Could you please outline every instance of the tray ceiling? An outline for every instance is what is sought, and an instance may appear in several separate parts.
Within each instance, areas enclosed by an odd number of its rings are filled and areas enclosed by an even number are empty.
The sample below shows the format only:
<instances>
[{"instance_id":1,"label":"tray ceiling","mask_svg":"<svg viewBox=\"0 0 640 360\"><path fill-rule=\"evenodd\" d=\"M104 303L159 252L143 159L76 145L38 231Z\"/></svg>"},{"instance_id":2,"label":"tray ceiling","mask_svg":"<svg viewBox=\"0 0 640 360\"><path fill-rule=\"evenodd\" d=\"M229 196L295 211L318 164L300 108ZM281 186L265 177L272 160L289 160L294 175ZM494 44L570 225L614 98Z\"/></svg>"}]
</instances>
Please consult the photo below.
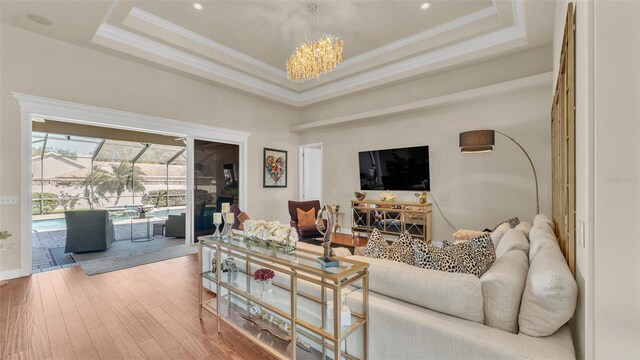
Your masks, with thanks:
<instances>
[{"instance_id":1,"label":"tray ceiling","mask_svg":"<svg viewBox=\"0 0 640 360\"><path fill-rule=\"evenodd\" d=\"M470 1L430 0L431 7L426 11L420 9L421 1L318 1L319 14L315 32L339 34L345 42L344 61L334 71L300 85L287 81L285 71L285 60L297 44L308 36L310 26L305 1L202 1L203 10L195 10L192 1L97 1L86 2L66 1L2 1L2 22L86 47L118 52L143 61L149 61L214 82L219 83L293 106L303 106L399 81L530 45L525 18L525 0L480 0ZM537 20L547 14L553 15L553 6L527 3L527 12ZM38 24L27 18L27 14L36 14L50 20L53 24L49 26ZM546 31L543 37L534 35L534 43L550 41L550 31ZM543 21L545 26L554 23L552 17Z\"/></svg>"}]
</instances>

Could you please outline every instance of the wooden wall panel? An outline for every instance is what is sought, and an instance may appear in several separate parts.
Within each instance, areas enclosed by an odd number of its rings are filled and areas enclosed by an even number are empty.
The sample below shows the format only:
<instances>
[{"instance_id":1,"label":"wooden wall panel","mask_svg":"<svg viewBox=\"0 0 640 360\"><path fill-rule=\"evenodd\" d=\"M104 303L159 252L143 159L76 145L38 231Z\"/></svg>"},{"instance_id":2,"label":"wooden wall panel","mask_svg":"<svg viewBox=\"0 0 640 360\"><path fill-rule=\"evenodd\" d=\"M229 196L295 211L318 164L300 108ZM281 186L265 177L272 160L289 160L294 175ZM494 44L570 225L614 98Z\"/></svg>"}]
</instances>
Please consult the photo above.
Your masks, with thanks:
<instances>
[{"instance_id":1,"label":"wooden wall panel","mask_svg":"<svg viewBox=\"0 0 640 360\"><path fill-rule=\"evenodd\" d=\"M567 13L558 77L551 112L552 159L552 219L555 225L559 244L571 270L575 275L575 58L575 45L574 8L573 3L569 3Z\"/></svg>"}]
</instances>

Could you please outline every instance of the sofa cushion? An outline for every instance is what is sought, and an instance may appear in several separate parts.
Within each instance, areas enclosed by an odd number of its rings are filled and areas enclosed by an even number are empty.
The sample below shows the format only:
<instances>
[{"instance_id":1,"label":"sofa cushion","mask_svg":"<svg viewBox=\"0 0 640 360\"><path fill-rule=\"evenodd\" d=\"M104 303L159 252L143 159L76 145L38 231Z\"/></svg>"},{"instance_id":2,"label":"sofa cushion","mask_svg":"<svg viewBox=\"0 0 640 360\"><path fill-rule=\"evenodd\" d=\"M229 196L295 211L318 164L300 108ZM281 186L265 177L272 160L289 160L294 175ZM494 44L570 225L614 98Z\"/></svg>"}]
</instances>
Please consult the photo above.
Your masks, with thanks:
<instances>
[{"instance_id":1,"label":"sofa cushion","mask_svg":"<svg viewBox=\"0 0 640 360\"><path fill-rule=\"evenodd\" d=\"M397 238L392 245L389 245L378 230L374 229L365 248L365 255L372 258L380 258L405 263L411 265L415 265L415 254L414 243L421 241L416 239L415 239L406 231Z\"/></svg>"},{"instance_id":2,"label":"sofa cushion","mask_svg":"<svg viewBox=\"0 0 640 360\"><path fill-rule=\"evenodd\" d=\"M490 235L495 248L496 247L497 247L504 234L511 229L510 225L507 223L501 223Z\"/></svg>"},{"instance_id":3,"label":"sofa cushion","mask_svg":"<svg viewBox=\"0 0 640 360\"><path fill-rule=\"evenodd\" d=\"M564 257L558 247L544 246L538 252L531 262L521 304L519 316L519 324L520 332L532 336L547 336L553 334L571 318L575 310L578 288L575 280L568 267Z\"/></svg>"},{"instance_id":4,"label":"sofa cushion","mask_svg":"<svg viewBox=\"0 0 640 360\"><path fill-rule=\"evenodd\" d=\"M350 259L369 263L369 287L371 291L439 312L482 324L484 318L482 294L480 280L476 276L468 274L452 273L419 268L407 264L381 259L376 259L359 256L351 256Z\"/></svg>"},{"instance_id":5,"label":"sofa cushion","mask_svg":"<svg viewBox=\"0 0 640 360\"><path fill-rule=\"evenodd\" d=\"M310 237L321 236L321 234L319 233L315 224L309 224L311 225L299 226L298 225L298 230L301 236L304 237Z\"/></svg>"},{"instance_id":6,"label":"sofa cushion","mask_svg":"<svg viewBox=\"0 0 640 360\"><path fill-rule=\"evenodd\" d=\"M498 258L512 250L521 250L524 254L528 255L529 249L529 242L523 232L519 230L515 229L511 229L505 233L496 249L496 257Z\"/></svg>"},{"instance_id":7,"label":"sofa cushion","mask_svg":"<svg viewBox=\"0 0 640 360\"><path fill-rule=\"evenodd\" d=\"M482 275L480 279L482 287L484 314L484 324L494 328L510 332L511 333L518 334L518 317L522 296L526 281L529 264L528 257L524 252L517 250L511 250L496 260L489 270Z\"/></svg>"},{"instance_id":8,"label":"sofa cushion","mask_svg":"<svg viewBox=\"0 0 640 360\"><path fill-rule=\"evenodd\" d=\"M442 248L421 242L415 244L416 266L423 268L442 271L473 274L479 277L488 269L495 260L495 250L490 235L486 234L459 244L455 244Z\"/></svg>"},{"instance_id":9,"label":"sofa cushion","mask_svg":"<svg viewBox=\"0 0 640 360\"><path fill-rule=\"evenodd\" d=\"M514 228L521 231L522 231L529 240L529 235L530 231L532 228L532 224L526 221L523 221Z\"/></svg>"}]
</instances>

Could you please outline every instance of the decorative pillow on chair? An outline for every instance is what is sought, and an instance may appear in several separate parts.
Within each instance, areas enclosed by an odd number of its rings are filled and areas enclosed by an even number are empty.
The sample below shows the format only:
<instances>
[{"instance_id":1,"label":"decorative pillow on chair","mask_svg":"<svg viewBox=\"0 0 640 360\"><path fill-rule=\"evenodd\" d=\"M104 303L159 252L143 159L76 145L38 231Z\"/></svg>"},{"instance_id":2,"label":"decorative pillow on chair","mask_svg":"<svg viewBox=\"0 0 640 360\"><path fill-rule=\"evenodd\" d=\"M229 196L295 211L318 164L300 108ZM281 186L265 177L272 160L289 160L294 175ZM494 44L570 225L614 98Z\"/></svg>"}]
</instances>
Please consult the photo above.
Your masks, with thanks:
<instances>
[{"instance_id":1,"label":"decorative pillow on chair","mask_svg":"<svg viewBox=\"0 0 640 360\"><path fill-rule=\"evenodd\" d=\"M243 225L245 220L250 220L250 218L248 214L245 212L243 211L238 214L237 218L239 222L239 228L237 228L241 231L245 230L244 229Z\"/></svg>"},{"instance_id":2,"label":"decorative pillow on chair","mask_svg":"<svg viewBox=\"0 0 640 360\"><path fill-rule=\"evenodd\" d=\"M414 244L422 241L412 238L410 234L406 231L398 237L398 239L391 245L389 245L378 230L374 228L365 248L365 256L372 258L388 259L393 261L402 262L411 265L415 265L415 251Z\"/></svg>"},{"instance_id":3,"label":"decorative pillow on chair","mask_svg":"<svg viewBox=\"0 0 640 360\"><path fill-rule=\"evenodd\" d=\"M491 267L496 258L494 246L490 234L485 234L460 244L450 245L444 248L439 248L429 244L418 242L414 245L416 257L416 266L423 268L441 271L472 274L479 277L487 270Z\"/></svg>"},{"instance_id":4,"label":"decorative pillow on chair","mask_svg":"<svg viewBox=\"0 0 640 360\"><path fill-rule=\"evenodd\" d=\"M316 212L315 208L312 208L306 212L298 208L296 210L298 221L297 223L299 227L310 225L314 224L316 220Z\"/></svg>"}]
</instances>

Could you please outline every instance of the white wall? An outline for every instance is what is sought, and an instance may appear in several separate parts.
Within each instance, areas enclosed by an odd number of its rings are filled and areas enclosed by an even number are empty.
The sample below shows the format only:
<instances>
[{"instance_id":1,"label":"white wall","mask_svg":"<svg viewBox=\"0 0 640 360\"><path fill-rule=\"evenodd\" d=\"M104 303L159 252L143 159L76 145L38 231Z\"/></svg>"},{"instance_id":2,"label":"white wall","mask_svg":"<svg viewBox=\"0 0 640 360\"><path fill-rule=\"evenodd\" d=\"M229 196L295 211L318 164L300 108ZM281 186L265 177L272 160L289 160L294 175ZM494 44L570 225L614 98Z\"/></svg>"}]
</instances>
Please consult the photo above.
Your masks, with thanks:
<instances>
[{"instance_id":1,"label":"white wall","mask_svg":"<svg viewBox=\"0 0 640 360\"><path fill-rule=\"evenodd\" d=\"M577 1L575 13L576 29L576 216L578 223L584 222L584 246L578 237L576 247L576 277L579 287L578 305L572 323L577 357L589 359L635 359L640 358L640 266L637 259L640 255L640 245L631 235L640 230L639 216L640 178L640 147L638 143L640 110L638 99L640 95L640 1ZM557 72L567 0L558 1L554 42L554 72Z\"/></svg>"},{"instance_id":2,"label":"white wall","mask_svg":"<svg viewBox=\"0 0 640 360\"><path fill-rule=\"evenodd\" d=\"M20 117L18 103L9 93L17 92L131 112L252 132L248 146L248 211L252 217L270 219L272 214L279 220L288 221L287 199L297 198L297 135L288 131L289 127L298 119L299 111L255 98L229 89L198 81L159 69L72 45L28 32L3 24L1 28L0 79L0 194L17 196L20 192L20 147ZM274 147L289 150L289 187L284 189L262 189L262 147ZM20 206L1 206L0 211L0 228L14 234L13 240L19 242ZM20 268L19 246L12 250L0 252L0 272Z\"/></svg>"},{"instance_id":3,"label":"white wall","mask_svg":"<svg viewBox=\"0 0 640 360\"><path fill-rule=\"evenodd\" d=\"M640 354L640 242L634 234L640 233L640 31L640 1L596 1L594 14L595 56L595 144L595 230L594 267L595 341L594 358L639 359Z\"/></svg>"},{"instance_id":4,"label":"white wall","mask_svg":"<svg viewBox=\"0 0 640 360\"><path fill-rule=\"evenodd\" d=\"M500 130L516 138L530 153L536 166L540 182L541 211L550 212L550 125L549 114L551 94L549 88L524 91L494 98L354 124L319 130L301 134L301 143L323 142L324 160L324 202L341 204L344 209L348 209L355 190L359 189L358 151L385 148L430 145L431 192L437 199L444 213L457 227L473 229L491 227L510 217L517 216L524 220L531 220L535 214L534 182L530 166L525 156L515 144L497 134L495 150L491 153L473 154L461 154L458 145L459 132L479 128L491 128ZM434 208L433 221L433 240L451 239L452 230ZM398 192L400 200L414 201L413 192ZM377 198L380 192L368 192L368 198ZM351 220L348 212L347 217L341 220L344 225L349 224Z\"/></svg>"}]
</instances>

